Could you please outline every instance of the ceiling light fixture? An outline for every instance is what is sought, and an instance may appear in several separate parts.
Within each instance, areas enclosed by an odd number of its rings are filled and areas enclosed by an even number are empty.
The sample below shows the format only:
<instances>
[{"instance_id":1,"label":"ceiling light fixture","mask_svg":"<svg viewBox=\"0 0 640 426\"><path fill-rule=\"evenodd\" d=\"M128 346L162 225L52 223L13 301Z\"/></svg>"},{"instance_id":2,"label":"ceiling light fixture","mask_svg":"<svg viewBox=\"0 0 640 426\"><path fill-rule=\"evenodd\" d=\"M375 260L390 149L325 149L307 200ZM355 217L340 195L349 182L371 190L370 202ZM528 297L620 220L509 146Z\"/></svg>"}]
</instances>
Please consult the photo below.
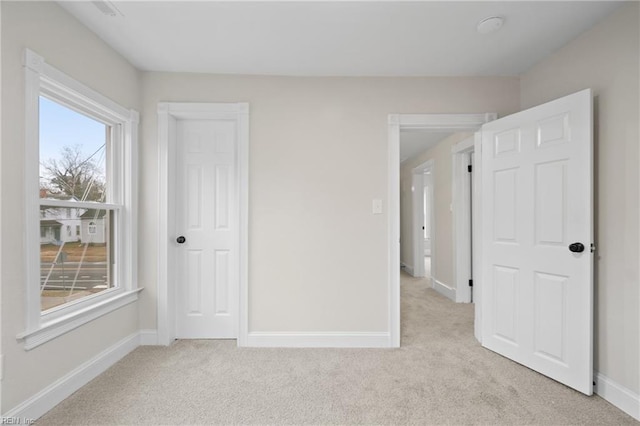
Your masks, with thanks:
<instances>
[{"instance_id":1,"label":"ceiling light fixture","mask_svg":"<svg viewBox=\"0 0 640 426\"><path fill-rule=\"evenodd\" d=\"M112 17L124 16L112 2L108 0L101 0L97 1L92 1L93 5L105 15Z\"/></svg>"},{"instance_id":2,"label":"ceiling light fixture","mask_svg":"<svg viewBox=\"0 0 640 426\"><path fill-rule=\"evenodd\" d=\"M478 23L477 28L478 33L483 34L488 34L499 30L503 26L505 19L499 16L492 16L482 20Z\"/></svg>"}]
</instances>

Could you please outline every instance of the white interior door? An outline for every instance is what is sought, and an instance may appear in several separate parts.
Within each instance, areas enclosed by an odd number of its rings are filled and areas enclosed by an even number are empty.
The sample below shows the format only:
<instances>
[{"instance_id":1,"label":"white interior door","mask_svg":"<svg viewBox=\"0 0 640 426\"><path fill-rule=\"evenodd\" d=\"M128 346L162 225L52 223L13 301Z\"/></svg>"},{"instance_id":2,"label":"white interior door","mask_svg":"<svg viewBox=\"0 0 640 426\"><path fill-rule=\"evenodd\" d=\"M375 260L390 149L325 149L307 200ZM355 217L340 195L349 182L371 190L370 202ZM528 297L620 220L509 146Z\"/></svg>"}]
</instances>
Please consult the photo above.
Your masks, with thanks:
<instances>
[{"instance_id":1,"label":"white interior door","mask_svg":"<svg viewBox=\"0 0 640 426\"><path fill-rule=\"evenodd\" d=\"M176 202L176 230L179 236L178 245L176 300L176 338L237 338L239 284L238 229L238 179L236 167L237 147L236 122L229 120L178 120L176 128L177 133Z\"/></svg>"},{"instance_id":2,"label":"white interior door","mask_svg":"<svg viewBox=\"0 0 640 426\"><path fill-rule=\"evenodd\" d=\"M589 89L486 124L482 128L482 297L482 345L586 394L592 394L593 258L590 248L593 241L592 208L592 97ZM583 251L577 246L569 246L574 243L583 244Z\"/></svg>"}]
</instances>

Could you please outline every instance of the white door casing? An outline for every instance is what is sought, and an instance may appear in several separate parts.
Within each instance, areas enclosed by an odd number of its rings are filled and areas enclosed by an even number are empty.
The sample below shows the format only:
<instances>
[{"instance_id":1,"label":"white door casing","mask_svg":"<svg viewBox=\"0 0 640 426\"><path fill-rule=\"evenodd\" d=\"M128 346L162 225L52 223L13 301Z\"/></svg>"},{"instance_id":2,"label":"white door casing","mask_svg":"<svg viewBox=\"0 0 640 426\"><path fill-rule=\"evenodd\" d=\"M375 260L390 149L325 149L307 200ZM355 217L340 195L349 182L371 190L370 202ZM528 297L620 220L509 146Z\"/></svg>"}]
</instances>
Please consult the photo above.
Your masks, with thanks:
<instances>
[{"instance_id":1,"label":"white door casing","mask_svg":"<svg viewBox=\"0 0 640 426\"><path fill-rule=\"evenodd\" d=\"M390 334L389 347L399 347L401 331L400 326L400 198L400 130L411 129L457 132L468 131L477 131L481 125L495 119L497 113L481 113L479 114L389 114L388 119L387 133L388 141L388 174L387 178L388 212L387 232L389 244L388 249L388 287L389 291L388 320L388 327Z\"/></svg>"},{"instance_id":2,"label":"white door casing","mask_svg":"<svg viewBox=\"0 0 640 426\"><path fill-rule=\"evenodd\" d=\"M473 192L468 167L471 163L470 158L475 155L474 146L475 137L471 137L458 143L452 147L452 173L453 229L454 239L453 243L454 271L456 294L456 303L471 303L471 288L468 281L473 278L472 271L472 249L471 245L473 228L471 224L472 218L472 197L475 204L475 197L470 196Z\"/></svg>"},{"instance_id":3,"label":"white door casing","mask_svg":"<svg viewBox=\"0 0 640 426\"><path fill-rule=\"evenodd\" d=\"M589 89L486 124L482 128L482 263L481 268L482 344L488 348L588 395L592 395L593 323L593 256L590 249L593 241L592 156L592 95ZM570 252L569 245L576 242L584 244L584 252Z\"/></svg>"},{"instance_id":4,"label":"white door casing","mask_svg":"<svg viewBox=\"0 0 640 426\"><path fill-rule=\"evenodd\" d=\"M183 235L184 229L177 229L178 216L182 214L176 208L180 195L177 160L181 143L178 136L179 123L183 121L198 120L233 123L235 130L235 184L236 208L234 220L237 225L237 233L234 237L238 246L236 266L238 292L236 317L238 345L243 346L247 344L248 328L248 173L249 147L249 109L247 103L183 103L163 102L158 105L159 198L158 223L158 293L157 344L170 345L177 337L177 294L184 286L184 274L179 270L180 256L185 250L186 245L197 241L190 237L184 245L176 243L177 236Z\"/></svg>"},{"instance_id":5,"label":"white door casing","mask_svg":"<svg viewBox=\"0 0 640 426\"><path fill-rule=\"evenodd\" d=\"M236 168L237 142L235 120L177 120L176 127L178 143L176 153L176 231L184 240L177 249L176 324L176 338L237 338L239 277L238 248L238 177Z\"/></svg>"}]
</instances>

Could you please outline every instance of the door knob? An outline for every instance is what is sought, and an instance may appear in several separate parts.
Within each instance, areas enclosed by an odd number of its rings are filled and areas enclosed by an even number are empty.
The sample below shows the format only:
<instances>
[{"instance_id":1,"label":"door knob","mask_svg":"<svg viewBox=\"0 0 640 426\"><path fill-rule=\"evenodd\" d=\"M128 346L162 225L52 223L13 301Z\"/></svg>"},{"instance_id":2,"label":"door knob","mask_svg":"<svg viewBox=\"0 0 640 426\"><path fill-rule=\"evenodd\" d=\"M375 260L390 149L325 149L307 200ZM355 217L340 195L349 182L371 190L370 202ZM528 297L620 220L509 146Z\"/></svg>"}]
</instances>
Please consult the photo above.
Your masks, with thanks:
<instances>
[{"instance_id":1,"label":"door knob","mask_svg":"<svg viewBox=\"0 0 640 426\"><path fill-rule=\"evenodd\" d=\"M577 242L569 245L569 249L570 251L575 253L579 253L584 251L585 247L582 243Z\"/></svg>"},{"instance_id":2,"label":"door knob","mask_svg":"<svg viewBox=\"0 0 640 426\"><path fill-rule=\"evenodd\" d=\"M186 238L184 236L180 236L176 239L177 243L182 244L186 242Z\"/></svg>"}]
</instances>

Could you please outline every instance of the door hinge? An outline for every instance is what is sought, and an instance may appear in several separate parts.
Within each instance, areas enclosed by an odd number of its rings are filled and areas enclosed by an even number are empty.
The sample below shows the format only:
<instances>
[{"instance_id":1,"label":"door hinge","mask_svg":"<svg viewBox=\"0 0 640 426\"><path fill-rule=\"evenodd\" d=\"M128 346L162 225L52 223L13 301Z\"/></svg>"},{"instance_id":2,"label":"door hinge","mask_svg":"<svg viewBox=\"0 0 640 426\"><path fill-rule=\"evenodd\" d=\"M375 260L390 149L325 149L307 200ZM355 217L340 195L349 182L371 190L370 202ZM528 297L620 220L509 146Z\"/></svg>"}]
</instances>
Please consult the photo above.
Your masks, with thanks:
<instances>
[{"instance_id":1,"label":"door hinge","mask_svg":"<svg viewBox=\"0 0 640 426\"><path fill-rule=\"evenodd\" d=\"M467 168L468 172L471 173L472 171L472 165L468 165Z\"/></svg>"},{"instance_id":2,"label":"door hinge","mask_svg":"<svg viewBox=\"0 0 640 426\"><path fill-rule=\"evenodd\" d=\"M468 283L469 281L469 287L473 287L473 280L471 279L469 279Z\"/></svg>"}]
</instances>

